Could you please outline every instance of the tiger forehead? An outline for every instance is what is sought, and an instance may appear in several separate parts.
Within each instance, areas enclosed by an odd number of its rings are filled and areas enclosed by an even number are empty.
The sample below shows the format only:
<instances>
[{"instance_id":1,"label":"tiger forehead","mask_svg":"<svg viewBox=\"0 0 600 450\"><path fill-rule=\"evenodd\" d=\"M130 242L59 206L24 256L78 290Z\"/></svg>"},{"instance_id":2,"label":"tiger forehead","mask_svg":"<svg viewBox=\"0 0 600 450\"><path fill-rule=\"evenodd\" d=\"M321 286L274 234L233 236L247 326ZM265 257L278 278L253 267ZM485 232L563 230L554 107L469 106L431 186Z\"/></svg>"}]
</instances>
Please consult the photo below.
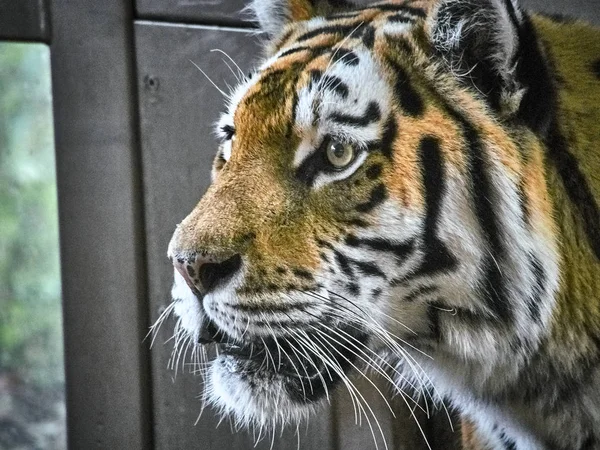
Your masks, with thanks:
<instances>
[{"instance_id":1,"label":"tiger forehead","mask_svg":"<svg viewBox=\"0 0 600 450\"><path fill-rule=\"evenodd\" d=\"M359 8L325 18L321 17L305 21L289 24L288 31L272 49L274 55L265 62L254 76L254 80L240 96L240 100L231 110L237 135L247 134L249 138L262 143L266 137L271 141L279 136L289 138L295 125L305 129L309 124L315 126L319 116L313 113L319 106L325 90L316 88L310 96L310 106L300 98L300 109L298 104L301 91L312 84L332 88L338 96L371 97L364 87L348 81L357 76L364 82L370 82L369 77L386 78L385 71L378 70L379 62L389 51L385 38L393 35L414 42L411 37L416 27L421 29L429 12L425 2L396 2L378 3L376 10L368 7ZM359 74L364 60L368 60L369 74ZM347 69L339 76L342 65ZM352 72L353 77L344 77ZM325 102L332 101L330 96Z\"/></svg>"},{"instance_id":2,"label":"tiger forehead","mask_svg":"<svg viewBox=\"0 0 600 450\"><path fill-rule=\"evenodd\" d=\"M234 119L236 135L247 140L264 140L265 134L272 140L278 137L289 135L289 125L290 119L293 115L298 80L301 74L300 68L293 65L287 68L268 69L259 75L258 79L243 96L234 112Z\"/></svg>"},{"instance_id":3,"label":"tiger forehead","mask_svg":"<svg viewBox=\"0 0 600 450\"><path fill-rule=\"evenodd\" d=\"M378 2L362 7L357 7L326 17L318 17L314 19L290 24L287 30L279 40L273 45L274 53L293 46L311 46L316 50L323 44L317 41L324 36L335 36L337 42L343 41L362 41L367 47L371 47L375 32L391 33L395 34L410 32L414 25L423 24L435 6L435 2L430 0L392 0L387 2Z\"/></svg>"},{"instance_id":4,"label":"tiger forehead","mask_svg":"<svg viewBox=\"0 0 600 450\"><path fill-rule=\"evenodd\" d=\"M332 66L333 56L325 54L311 57L304 55L297 57L292 57L285 61L285 57L264 69L257 76L257 80L242 97L234 113L234 119L237 135L242 134L246 128L255 134L259 131L255 127L260 124L262 129L271 133L278 131L290 133L281 125L285 122L294 124L299 91L311 83L317 73L324 73Z\"/></svg>"}]
</instances>

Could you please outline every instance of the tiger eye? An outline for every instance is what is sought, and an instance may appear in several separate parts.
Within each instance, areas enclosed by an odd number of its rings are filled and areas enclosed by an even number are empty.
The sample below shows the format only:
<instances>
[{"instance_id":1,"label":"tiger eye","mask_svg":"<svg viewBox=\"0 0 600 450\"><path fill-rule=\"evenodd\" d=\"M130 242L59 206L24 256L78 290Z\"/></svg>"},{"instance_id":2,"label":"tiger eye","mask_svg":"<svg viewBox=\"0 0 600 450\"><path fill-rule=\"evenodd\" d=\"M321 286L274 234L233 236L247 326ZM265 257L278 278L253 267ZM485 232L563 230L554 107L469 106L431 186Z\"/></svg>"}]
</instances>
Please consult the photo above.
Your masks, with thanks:
<instances>
[{"instance_id":1,"label":"tiger eye","mask_svg":"<svg viewBox=\"0 0 600 450\"><path fill-rule=\"evenodd\" d=\"M355 155L355 151L352 145L343 143L339 141L332 141L328 144L327 151L327 157L329 162L337 169L341 169L349 165L353 160Z\"/></svg>"}]
</instances>

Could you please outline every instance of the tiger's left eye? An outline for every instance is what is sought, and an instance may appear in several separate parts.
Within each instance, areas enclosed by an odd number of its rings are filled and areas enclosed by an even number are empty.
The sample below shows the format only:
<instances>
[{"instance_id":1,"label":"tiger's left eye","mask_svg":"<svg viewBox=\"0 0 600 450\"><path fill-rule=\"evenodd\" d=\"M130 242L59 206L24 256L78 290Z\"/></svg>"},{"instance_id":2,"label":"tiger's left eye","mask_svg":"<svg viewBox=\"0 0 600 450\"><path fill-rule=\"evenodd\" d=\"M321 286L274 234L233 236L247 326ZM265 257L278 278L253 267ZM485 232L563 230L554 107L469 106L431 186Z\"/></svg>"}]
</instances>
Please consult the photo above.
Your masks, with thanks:
<instances>
[{"instance_id":1,"label":"tiger's left eye","mask_svg":"<svg viewBox=\"0 0 600 450\"><path fill-rule=\"evenodd\" d=\"M336 169L340 169L344 168L350 164L354 160L355 154L355 150L352 145L343 143L339 141L332 140L327 147L327 156L328 160Z\"/></svg>"}]
</instances>

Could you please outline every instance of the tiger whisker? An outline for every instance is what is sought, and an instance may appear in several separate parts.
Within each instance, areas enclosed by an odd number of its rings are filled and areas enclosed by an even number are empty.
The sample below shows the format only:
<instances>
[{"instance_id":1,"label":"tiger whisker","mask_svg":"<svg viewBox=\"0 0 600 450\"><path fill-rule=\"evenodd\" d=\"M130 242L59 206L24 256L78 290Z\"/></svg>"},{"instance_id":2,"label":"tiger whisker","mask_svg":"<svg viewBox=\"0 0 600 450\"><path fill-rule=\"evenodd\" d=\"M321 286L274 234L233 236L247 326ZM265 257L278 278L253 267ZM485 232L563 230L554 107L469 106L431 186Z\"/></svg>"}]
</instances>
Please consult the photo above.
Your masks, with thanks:
<instances>
[{"instance_id":1,"label":"tiger whisker","mask_svg":"<svg viewBox=\"0 0 600 450\"><path fill-rule=\"evenodd\" d=\"M379 394L390 411L393 417L396 418L395 413L393 409L383 394L370 378L353 363L349 360L336 348L332 346L333 349L338 353L374 387ZM348 347L338 340L332 337L320 330L316 327L312 327L314 331L321 335L325 339L329 340L350 352L350 353L369 364L368 360L363 358L357 353Z\"/></svg>"},{"instance_id":2,"label":"tiger whisker","mask_svg":"<svg viewBox=\"0 0 600 450\"><path fill-rule=\"evenodd\" d=\"M237 70L237 74L234 73L234 74L240 83L241 82L246 78L244 73L240 67L236 62L228 53L221 49L216 48L209 51L212 53L217 52L222 54L224 56L235 66ZM230 67L228 63L227 65L229 67ZM232 73L234 72L232 69Z\"/></svg>"},{"instance_id":3,"label":"tiger whisker","mask_svg":"<svg viewBox=\"0 0 600 450\"><path fill-rule=\"evenodd\" d=\"M292 330L295 337L310 351L318 358L320 359L325 366L329 366L340 378L341 382L345 385L350 396L353 406L355 421L356 423L360 423L361 419L361 412L366 414L361 402L356 393L357 390L353 383L348 378L335 359L331 359L314 343L310 339L304 332L304 336L299 334L296 330Z\"/></svg>"},{"instance_id":4,"label":"tiger whisker","mask_svg":"<svg viewBox=\"0 0 600 450\"><path fill-rule=\"evenodd\" d=\"M144 342L152 334L152 339L150 343L150 348L152 348L159 331L167 317L169 317L173 310L175 306L175 302L173 301L165 308L154 323L154 324L149 327L149 330L143 340Z\"/></svg>"},{"instance_id":5,"label":"tiger whisker","mask_svg":"<svg viewBox=\"0 0 600 450\"><path fill-rule=\"evenodd\" d=\"M354 311L347 309L347 310L359 323L363 323L368 329L376 334L384 343L391 350L396 354L402 355L413 371L422 386L425 384L420 375L420 373L425 373L419 363L397 342L392 338L394 338L422 353L426 356L431 357L400 338L384 329L381 325L376 322L374 318L361 308L350 300L338 294L328 291L333 294L355 306L358 310L362 312L371 319L371 322L366 320L365 318ZM330 299L314 292L311 293L318 298L324 301L332 301ZM417 365L420 371L416 370L413 363ZM429 384L432 384L428 378Z\"/></svg>"},{"instance_id":6,"label":"tiger whisker","mask_svg":"<svg viewBox=\"0 0 600 450\"><path fill-rule=\"evenodd\" d=\"M203 69L198 66L195 62L190 59L188 59L204 76L215 88L216 90L222 94L225 98L229 99L230 95L226 93L209 77Z\"/></svg>"},{"instance_id":7,"label":"tiger whisker","mask_svg":"<svg viewBox=\"0 0 600 450\"><path fill-rule=\"evenodd\" d=\"M371 407L359 390L355 388L356 390L356 394L363 400L364 404L369 411L374 420L377 427L383 440L384 446L386 450L388 450L388 446L385 437L385 435L378 419L376 415ZM380 449L379 448L373 427L368 416L365 411L365 418L371 431L371 432L376 450ZM325 343L320 339L316 335L315 337L322 345L323 349L331 355L334 360L336 359L331 353L327 347L329 344ZM353 364L345 357L334 347L331 347L338 353L347 361L351 364Z\"/></svg>"},{"instance_id":8,"label":"tiger whisker","mask_svg":"<svg viewBox=\"0 0 600 450\"><path fill-rule=\"evenodd\" d=\"M331 332L346 340L347 338L338 334L341 332L359 344L378 358L394 372L405 381L414 389L418 389L401 373L394 367L382 358L375 352L354 337L345 332L343 329L336 330L322 323L321 326L325 327ZM372 357L367 355L355 345L353 346L361 351L365 357L369 359L364 361L370 364L374 364L376 365L371 367L378 373L382 375L385 378L395 387L396 383L385 371ZM347 319L341 315L337 315L332 311L327 314L342 319ZM353 326L351 322L346 322L345 324L357 329L358 331L362 331L362 330ZM318 319L319 318L315 316L308 311L304 311L308 314Z\"/></svg>"}]
</instances>

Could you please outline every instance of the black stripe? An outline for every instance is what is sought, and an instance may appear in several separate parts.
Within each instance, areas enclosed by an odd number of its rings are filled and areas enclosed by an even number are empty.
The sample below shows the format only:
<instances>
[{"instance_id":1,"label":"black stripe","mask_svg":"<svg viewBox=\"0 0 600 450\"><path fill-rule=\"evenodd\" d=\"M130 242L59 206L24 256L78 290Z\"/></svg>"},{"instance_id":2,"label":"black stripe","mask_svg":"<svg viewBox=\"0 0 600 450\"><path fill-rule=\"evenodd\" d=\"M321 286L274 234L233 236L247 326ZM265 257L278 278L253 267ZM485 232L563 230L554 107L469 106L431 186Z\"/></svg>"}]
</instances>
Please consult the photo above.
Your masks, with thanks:
<instances>
[{"instance_id":1,"label":"black stripe","mask_svg":"<svg viewBox=\"0 0 600 450\"><path fill-rule=\"evenodd\" d=\"M297 113L298 97L298 93L296 89L294 89L292 96L291 115L291 119L288 125L288 128L287 133L288 139L291 139L293 135L295 128Z\"/></svg>"},{"instance_id":2,"label":"black stripe","mask_svg":"<svg viewBox=\"0 0 600 450\"><path fill-rule=\"evenodd\" d=\"M270 70L268 69L260 75L259 82L261 86L261 90L257 90L245 97L244 102L245 104L250 105L257 100L255 98L264 98L269 93L276 91L279 93L281 92L280 78L286 74L287 69L278 69ZM291 64L291 70L301 70L304 65L296 64Z\"/></svg>"},{"instance_id":3,"label":"black stripe","mask_svg":"<svg viewBox=\"0 0 600 450\"><path fill-rule=\"evenodd\" d=\"M407 39L399 35L395 35L385 34L386 43L392 48L393 53L398 54L405 53L410 56L413 52L413 48L410 43Z\"/></svg>"},{"instance_id":4,"label":"black stripe","mask_svg":"<svg viewBox=\"0 0 600 450\"><path fill-rule=\"evenodd\" d=\"M359 64L360 60L357 54L353 51L349 49L345 48L338 48L332 56L332 64L337 62L341 62L346 65L351 66L355 66Z\"/></svg>"},{"instance_id":5,"label":"black stripe","mask_svg":"<svg viewBox=\"0 0 600 450\"><path fill-rule=\"evenodd\" d=\"M307 186L311 186L317 176L321 171L325 164L325 163L322 151L317 149L301 163L296 170L295 174L297 179L302 182L306 184Z\"/></svg>"},{"instance_id":6,"label":"black stripe","mask_svg":"<svg viewBox=\"0 0 600 450\"><path fill-rule=\"evenodd\" d=\"M370 212L373 209L386 200L387 196L385 185L382 183L379 184L372 190L368 201L363 203L360 203L355 207L356 211L364 213Z\"/></svg>"},{"instance_id":7,"label":"black stripe","mask_svg":"<svg viewBox=\"0 0 600 450\"><path fill-rule=\"evenodd\" d=\"M538 324L541 324L541 314L540 309L542 301L542 296L544 292L544 288L546 283L546 275L542 265L538 258L533 255L530 255L530 265L532 273L534 277L534 283L532 295L527 300L527 304L530 316L533 321Z\"/></svg>"},{"instance_id":8,"label":"black stripe","mask_svg":"<svg viewBox=\"0 0 600 450\"><path fill-rule=\"evenodd\" d=\"M359 22L355 24L349 25L331 25L323 27L318 28L307 32L298 37L296 41L299 42L305 41L321 35L330 34L337 34L346 35L351 33L360 31L364 24Z\"/></svg>"},{"instance_id":9,"label":"black stripe","mask_svg":"<svg viewBox=\"0 0 600 450\"><path fill-rule=\"evenodd\" d=\"M423 245L425 254L422 264L414 276L430 275L451 270L458 264L455 258L437 236L438 226L442 203L446 188L444 164L441 153L438 138L427 136L421 140L418 152L422 169L422 173L426 212L424 223Z\"/></svg>"},{"instance_id":10,"label":"black stripe","mask_svg":"<svg viewBox=\"0 0 600 450\"><path fill-rule=\"evenodd\" d=\"M476 214L487 251L482 264L483 281L480 286L482 298L499 319L508 321L512 316L506 283L499 266L504 261L505 249L500 237L500 225L494 204L493 185L486 168L487 156L479 136L472 124L449 104L445 104L445 108L448 113L461 127L467 148L467 165L471 180L471 191Z\"/></svg>"},{"instance_id":11,"label":"black stripe","mask_svg":"<svg viewBox=\"0 0 600 450\"><path fill-rule=\"evenodd\" d=\"M397 23L403 23L410 24L414 23L414 19L408 16L404 13L398 13L387 17L388 22Z\"/></svg>"},{"instance_id":12,"label":"black stripe","mask_svg":"<svg viewBox=\"0 0 600 450\"><path fill-rule=\"evenodd\" d=\"M439 308L433 304L429 304L427 307L427 315L429 323L430 334L432 339L437 342L441 342L441 330L439 314Z\"/></svg>"},{"instance_id":13,"label":"black stripe","mask_svg":"<svg viewBox=\"0 0 600 450\"><path fill-rule=\"evenodd\" d=\"M365 175L368 179L372 180L376 179L381 175L383 168L381 164L374 164L372 165L366 169L365 174Z\"/></svg>"},{"instance_id":14,"label":"black stripe","mask_svg":"<svg viewBox=\"0 0 600 450\"><path fill-rule=\"evenodd\" d=\"M354 126L366 126L370 124L378 121L381 117L381 113L378 105L376 101L371 101L368 106L366 112L361 116L355 116L338 113L334 113L329 116L329 119L335 122L342 124Z\"/></svg>"},{"instance_id":15,"label":"black stripe","mask_svg":"<svg viewBox=\"0 0 600 450\"><path fill-rule=\"evenodd\" d=\"M397 243L387 240L379 238L366 238L362 239L352 235L348 235L345 241L347 245L355 247L365 247L371 250L394 254L396 261L402 263L411 254L414 249L414 241L412 241Z\"/></svg>"},{"instance_id":16,"label":"black stripe","mask_svg":"<svg viewBox=\"0 0 600 450\"><path fill-rule=\"evenodd\" d=\"M296 320L284 319L286 320L276 320L272 321L264 320L253 320L252 324L256 326L266 328L270 330L280 328L285 329L289 327L298 327L298 321ZM307 328L311 327L316 327L322 324L320 322L315 320L311 320L311 321L301 324ZM274 351L277 351L276 347Z\"/></svg>"},{"instance_id":17,"label":"black stripe","mask_svg":"<svg viewBox=\"0 0 600 450\"><path fill-rule=\"evenodd\" d=\"M555 81L551 75L547 52L542 53L536 31L529 17L523 12L523 21L518 29L518 36L519 46L515 55L516 65L516 79L524 89L524 94L519 107L517 118L539 135L544 137L551 128L551 123L557 109L557 95Z\"/></svg>"},{"instance_id":18,"label":"black stripe","mask_svg":"<svg viewBox=\"0 0 600 450\"><path fill-rule=\"evenodd\" d=\"M403 301L408 302L412 302L418 299L418 297L434 292L437 290L437 286L422 286L412 291L403 298Z\"/></svg>"},{"instance_id":19,"label":"black stripe","mask_svg":"<svg viewBox=\"0 0 600 450\"><path fill-rule=\"evenodd\" d=\"M482 288L483 296L492 310L496 313L499 319L508 320L512 315L509 303L506 282L498 266L505 260L505 249L500 236L500 223L495 210L492 182L489 177L486 154L482 146L479 136L472 126L463 120L463 129L468 147L467 153L469 172L471 176L473 200L475 204L475 211L489 254L486 254L483 266L485 278Z\"/></svg>"},{"instance_id":20,"label":"black stripe","mask_svg":"<svg viewBox=\"0 0 600 450\"><path fill-rule=\"evenodd\" d=\"M353 4L345 0L325 0L326 2L330 7L334 9L339 9L350 8L354 5ZM310 0L311 2L315 2L315 0Z\"/></svg>"},{"instance_id":21,"label":"black stripe","mask_svg":"<svg viewBox=\"0 0 600 450\"><path fill-rule=\"evenodd\" d=\"M424 111L424 103L420 95L413 87L410 82L410 79L405 70L394 61L391 60L387 61L396 75L396 79L394 85L394 93L399 103L400 108L407 114L414 117L418 117L422 115Z\"/></svg>"},{"instance_id":22,"label":"black stripe","mask_svg":"<svg viewBox=\"0 0 600 450\"><path fill-rule=\"evenodd\" d=\"M277 40L277 46L280 48L284 45L293 34L296 30L294 28L290 28L289 30L285 32L283 36Z\"/></svg>"},{"instance_id":23,"label":"black stripe","mask_svg":"<svg viewBox=\"0 0 600 450\"><path fill-rule=\"evenodd\" d=\"M325 16L327 20L342 19L347 18L353 18L358 16L363 13L361 12L363 11L351 11L347 12L343 12L335 13Z\"/></svg>"},{"instance_id":24,"label":"black stripe","mask_svg":"<svg viewBox=\"0 0 600 450\"><path fill-rule=\"evenodd\" d=\"M387 120L384 126L383 132L380 140L368 144L367 147L368 151L370 152L378 150L387 158L391 159L393 155L393 145L396 137L397 131L397 124L394 115L395 114L391 114Z\"/></svg>"},{"instance_id":25,"label":"black stripe","mask_svg":"<svg viewBox=\"0 0 600 450\"><path fill-rule=\"evenodd\" d=\"M351 262L362 274L369 276L375 276L383 278L386 278L386 276L376 264L372 262L368 262L352 259L351 258Z\"/></svg>"},{"instance_id":26,"label":"black stripe","mask_svg":"<svg viewBox=\"0 0 600 450\"><path fill-rule=\"evenodd\" d=\"M347 85L338 77L331 75L325 75L322 79L321 86L326 89L331 90L344 99L348 99L347 98L349 94L349 89Z\"/></svg>"},{"instance_id":27,"label":"black stripe","mask_svg":"<svg viewBox=\"0 0 600 450\"><path fill-rule=\"evenodd\" d=\"M318 238L317 237L316 241L320 248L325 247L329 249L334 250L335 248L331 243Z\"/></svg>"},{"instance_id":28,"label":"black stripe","mask_svg":"<svg viewBox=\"0 0 600 450\"><path fill-rule=\"evenodd\" d=\"M329 4L330 7L334 9L342 9L347 8L345 9L351 8L355 5L354 4L346 0L325 0L327 4ZM316 0L312 0L310 1L314 1Z\"/></svg>"},{"instance_id":29,"label":"black stripe","mask_svg":"<svg viewBox=\"0 0 600 450\"><path fill-rule=\"evenodd\" d=\"M373 49L375 41L375 28L369 25L366 26L360 30L361 32L361 36L363 44L368 49Z\"/></svg>"},{"instance_id":30,"label":"black stripe","mask_svg":"<svg viewBox=\"0 0 600 450\"><path fill-rule=\"evenodd\" d=\"M505 450L517 450L516 444L514 440L508 437L504 431L499 432L499 438Z\"/></svg>"},{"instance_id":31,"label":"black stripe","mask_svg":"<svg viewBox=\"0 0 600 450\"><path fill-rule=\"evenodd\" d=\"M300 46L298 47L292 48L287 50L283 52L279 55L279 58L283 58L290 55L304 51L312 51L313 49L312 47L306 46Z\"/></svg>"},{"instance_id":32,"label":"black stripe","mask_svg":"<svg viewBox=\"0 0 600 450\"><path fill-rule=\"evenodd\" d=\"M318 85L322 77L323 73L322 71L317 69L314 69L309 71L310 78L310 82L309 83L311 86Z\"/></svg>"},{"instance_id":33,"label":"black stripe","mask_svg":"<svg viewBox=\"0 0 600 450\"><path fill-rule=\"evenodd\" d=\"M321 252L320 251L319 256L320 258L327 263L331 262L329 260L329 259L325 253Z\"/></svg>"},{"instance_id":34,"label":"black stripe","mask_svg":"<svg viewBox=\"0 0 600 450\"><path fill-rule=\"evenodd\" d=\"M357 11L373 10L374 9L383 12L405 12L413 16L426 19L427 15L423 9L403 5L391 4L383 4L379 5L366 6L355 10Z\"/></svg>"},{"instance_id":35,"label":"black stripe","mask_svg":"<svg viewBox=\"0 0 600 450\"><path fill-rule=\"evenodd\" d=\"M591 68L594 75L599 81L600 79L600 58L599 58L592 63Z\"/></svg>"},{"instance_id":36,"label":"black stripe","mask_svg":"<svg viewBox=\"0 0 600 450\"><path fill-rule=\"evenodd\" d=\"M547 148L548 154L560 177L567 194L570 200L577 209L582 219L582 225L587 236L590 245L597 258L600 259L600 209L575 156L568 149L568 145L566 140L560 131L560 127L556 121L551 127L551 131L547 144Z\"/></svg>"},{"instance_id":37,"label":"black stripe","mask_svg":"<svg viewBox=\"0 0 600 450\"><path fill-rule=\"evenodd\" d=\"M260 304L246 303L223 303L223 306L230 308L234 310L252 313L263 313L265 312L282 313L298 310L303 310L311 307L312 306L310 302L299 302L287 304L285 303L261 303ZM281 289L273 289L276 291Z\"/></svg>"},{"instance_id":38,"label":"black stripe","mask_svg":"<svg viewBox=\"0 0 600 450\"><path fill-rule=\"evenodd\" d=\"M235 133L235 128L231 125L228 124L221 127L221 131L225 134L225 140L231 140L233 137Z\"/></svg>"},{"instance_id":39,"label":"black stripe","mask_svg":"<svg viewBox=\"0 0 600 450\"><path fill-rule=\"evenodd\" d=\"M304 269L292 269L292 273L298 277L307 280L312 281L314 278L312 274L308 271Z\"/></svg>"},{"instance_id":40,"label":"black stripe","mask_svg":"<svg viewBox=\"0 0 600 450\"><path fill-rule=\"evenodd\" d=\"M370 224L362 219L358 218L351 218L353 219L342 220L342 222L353 226L358 227L365 228L369 226Z\"/></svg>"},{"instance_id":41,"label":"black stripe","mask_svg":"<svg viewBox=\"0 0 600 450\"><path fill-rule=\"evenodd\" d=\"M354 275L348 258L338 250L333 250L334 256L338 265L340 268L347 276L351 277Z\"/></svg>"},{"instance_id":42,"label":"black stripe","mask_svg":"<svg viewBox=\"0 0 600 450\"><path fill-rule=\"evenodd\" d=\"M352 295L356 295L355 296L360 294L360 288L358 284L353 282L346 284L346 288Z\"/></svg>"}]
</instances>

